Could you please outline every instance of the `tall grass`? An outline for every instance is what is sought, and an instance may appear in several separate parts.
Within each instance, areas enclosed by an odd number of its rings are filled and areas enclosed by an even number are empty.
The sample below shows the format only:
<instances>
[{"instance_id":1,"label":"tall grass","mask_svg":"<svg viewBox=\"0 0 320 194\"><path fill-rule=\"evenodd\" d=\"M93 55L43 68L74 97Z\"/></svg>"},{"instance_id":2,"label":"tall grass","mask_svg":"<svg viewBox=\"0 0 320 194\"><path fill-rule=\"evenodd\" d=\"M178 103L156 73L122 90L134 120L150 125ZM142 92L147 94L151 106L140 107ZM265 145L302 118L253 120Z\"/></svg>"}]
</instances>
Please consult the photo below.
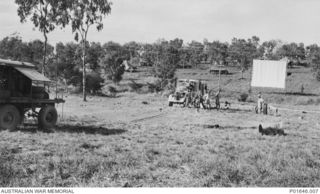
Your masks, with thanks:
<instances>
[{"instance_id":1,"label":"tall grass","mask_svg":"<svg viewBox=\"0 0 320 194\"><path fill-rule=\"evenodd\" d=\"M320 172L319 147L317 139L311 139L320 135L316 130L298 125L292 125L292 130L286 129L289 135L285 137L275 136L271 137L259 135L257 131L250 128L239 128L231 125L213 129L202 125L198 125L186 127L152 126L145 128L138 125L127 125L128 134L103 135L99 134L69 133L67 131L51 133L39 132L31 137L29 133L19 133L19 144L24 146L18 148L13 138L15 132L1 132L1 136L7 137L6 146L1 142L0 159L0 183L2 187L18 186L81 187L86 186L111 187L160 187L164 186L207 187L311 187L320 185Z\"/></svg>"}]
</instances>

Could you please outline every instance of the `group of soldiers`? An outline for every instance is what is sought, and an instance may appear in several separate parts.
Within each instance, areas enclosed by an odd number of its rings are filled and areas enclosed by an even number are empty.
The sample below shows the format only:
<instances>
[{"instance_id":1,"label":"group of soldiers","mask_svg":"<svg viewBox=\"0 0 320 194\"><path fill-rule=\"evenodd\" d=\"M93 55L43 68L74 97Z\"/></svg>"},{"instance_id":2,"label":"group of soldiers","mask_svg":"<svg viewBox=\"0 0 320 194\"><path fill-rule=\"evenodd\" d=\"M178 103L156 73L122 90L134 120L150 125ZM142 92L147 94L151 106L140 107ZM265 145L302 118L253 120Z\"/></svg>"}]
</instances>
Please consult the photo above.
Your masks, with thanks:
<instances>
[{"instance_id":1,"label":"group of soldiers","mask_svg":"<svg viewBox=\"0 0 320 194\"><path fill-rule=\"evenodd\" d=\"M186 99L184 103L184 107L188 107L189 108L194 107L199 109L200 108L206 109L210 109L214 108L211 106L210 94L208 90L209 89L205 89L203 95L200 91L196 93L194 92L192 92L192 88L189 88L187 93L186 95ZM219 89L214 95L215 103L215 107L216 109L220 109L220 94L221 90Z\"/></svg>"}]
</instances>

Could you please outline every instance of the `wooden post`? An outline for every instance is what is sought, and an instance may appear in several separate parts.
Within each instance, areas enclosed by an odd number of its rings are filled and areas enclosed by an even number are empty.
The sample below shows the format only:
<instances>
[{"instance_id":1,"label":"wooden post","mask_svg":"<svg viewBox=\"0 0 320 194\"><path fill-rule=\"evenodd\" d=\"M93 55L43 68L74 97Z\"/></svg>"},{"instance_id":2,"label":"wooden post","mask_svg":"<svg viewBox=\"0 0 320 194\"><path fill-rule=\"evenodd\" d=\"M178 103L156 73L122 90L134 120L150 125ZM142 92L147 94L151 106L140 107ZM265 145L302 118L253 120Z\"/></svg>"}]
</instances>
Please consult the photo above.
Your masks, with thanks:
<instances>
[{"instance_id":1,"label":"wooden post","mask_svg":"<svg viewBox=\"0 0 320 194\"><path fill-rule=\"evenodd\" d=\"M219 91L221 88L220 84L221 80L221 65L219 61L219 74L218 87Z\"/></svg>"},{"instance_id":2,"label":"wooden post","mask_svg":"<svg viewBox=\"0 0 320 194\"><path fill-rule=\"evenodd\" d=\"M249 88L248 93L251 94L252 90L251 84L252 78L253 69L253 65L252 64L251 72L249 72Z\"/></svg>"},{"instance_id":3,"label":"wooden post","mask_svg":"<svg viewBox=\"0 0 320 194\"><path fill-rule=\"evenodd\" d=\"M58 65L60 61L59 59L59 55L58 57L58 63L57 63L55 68L56 72L55 71L56 75L55 74L56 78L56 89L55 87L56 100L58 97L58 91L57 93L58 85Z\"/></svg>"}]
</instances>

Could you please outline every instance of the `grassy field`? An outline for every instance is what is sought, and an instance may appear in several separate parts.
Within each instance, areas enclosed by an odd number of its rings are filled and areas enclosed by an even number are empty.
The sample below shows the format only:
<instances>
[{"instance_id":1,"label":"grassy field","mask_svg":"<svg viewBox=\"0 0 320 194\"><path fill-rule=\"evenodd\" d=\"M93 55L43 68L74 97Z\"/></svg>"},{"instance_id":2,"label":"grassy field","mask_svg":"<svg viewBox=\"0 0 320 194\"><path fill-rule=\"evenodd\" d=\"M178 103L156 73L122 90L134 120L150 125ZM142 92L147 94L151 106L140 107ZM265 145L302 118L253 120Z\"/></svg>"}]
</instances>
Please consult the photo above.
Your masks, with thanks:
<instances>
[{"instance_id":1,"label":"grassy field","mask_svg":"<svg viewBox=\"0 0 320 194\"><path fill-rule=\"evenodd\" d=\"M319 114L310 111L319 111L317 104L319 90L307 70L302 69L291 76L298 77L296 81L288 79L289 84L287 94L265 91L266 99L280 107L290 107L296 109L296 111L282 109L279 116L259 115L252 112L254 104L249 102L237 102L237 96L246 90L248 79L240 79L241 74L237 73L223 77L223 98L232 102L230 110L199 110L178 107L168 107L167 98L160 93L142 93L130 91L128 84L133 80L141 84L153 81L146 72L125 75L125 79L120 87L125 91L112 98L102 97L90 97L86 103L82 102L80 97L72 95L66 97L66 105L56 107L61 115L63 107L63 117L60 117L60 123L54 131L38 131L33 121L13 131L0 131L0 187L22 186L27 187L33 186L92 187L283 187L320 187L320 129ZM258 132L257 125L272 126L281 123L288 136L262 136ZM212 83L211 87L215 88L215 79L204 70L179 70L178 77L189 76L200 77ZM292 94L299 89L294 87L299 81L306 80L305 94ZM277 104L276 97L285 99ZM146 75L142 80L140 75ZM311 103L308 99L314 99Z\"/></svg>"}]
</instances>

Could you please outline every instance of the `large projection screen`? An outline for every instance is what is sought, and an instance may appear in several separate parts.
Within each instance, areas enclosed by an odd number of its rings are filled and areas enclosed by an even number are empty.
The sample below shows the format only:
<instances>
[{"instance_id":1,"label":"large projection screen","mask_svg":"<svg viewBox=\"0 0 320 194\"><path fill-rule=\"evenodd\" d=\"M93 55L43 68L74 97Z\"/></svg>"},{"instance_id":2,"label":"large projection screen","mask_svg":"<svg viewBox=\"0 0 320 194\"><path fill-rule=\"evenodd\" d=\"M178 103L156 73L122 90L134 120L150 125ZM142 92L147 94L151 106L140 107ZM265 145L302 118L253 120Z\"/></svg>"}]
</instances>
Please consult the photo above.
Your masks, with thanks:
<instances>
[{"instance_id":1,"label":"large projection screen","mask_svg":"<svg viewBox=\"0 0 320 194\"><path fill-rule=\"evenodd\" d=\"M286 85L286 79L287 61L281 61L261 60L253 60L253 66L252 75L251 86L254 87L261 87L276 88L285 89Z\"/></svg>"}]
</instances>

